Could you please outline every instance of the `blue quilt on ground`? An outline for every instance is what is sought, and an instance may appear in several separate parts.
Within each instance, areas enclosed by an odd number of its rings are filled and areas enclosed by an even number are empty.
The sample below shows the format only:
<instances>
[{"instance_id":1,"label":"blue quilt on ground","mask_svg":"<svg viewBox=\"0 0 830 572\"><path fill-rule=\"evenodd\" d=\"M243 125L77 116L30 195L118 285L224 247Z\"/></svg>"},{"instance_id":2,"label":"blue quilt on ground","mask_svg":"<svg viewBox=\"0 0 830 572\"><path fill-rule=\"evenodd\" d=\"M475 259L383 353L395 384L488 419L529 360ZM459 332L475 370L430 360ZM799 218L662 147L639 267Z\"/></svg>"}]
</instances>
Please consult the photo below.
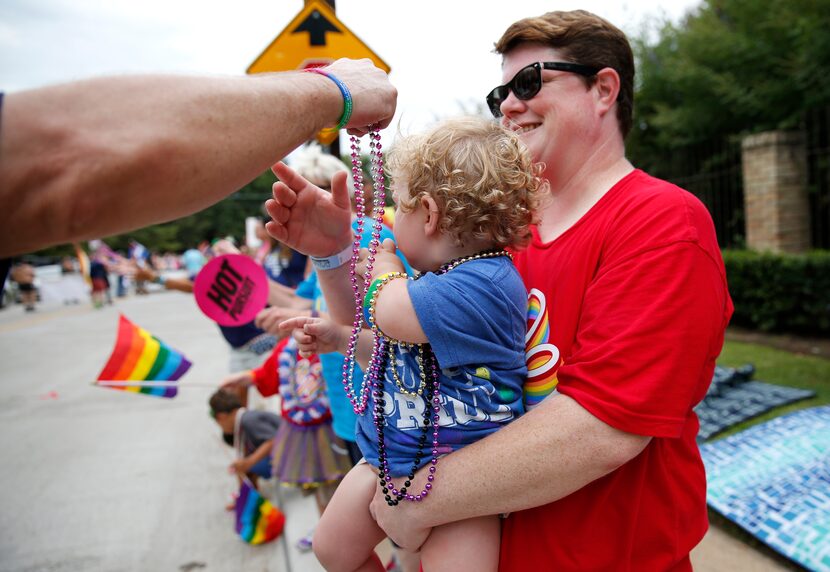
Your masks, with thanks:
<instances>
[{"instance_id":1,"label":"blue quilt on ground","mask_svg":"<svg viewBox=\"0 0 830 572\"><path fill-rule=\"evenodd\" d=\"M776 407L815 396L813 391L770 384L759 381L751 381L755 371L752 365L746 365L736 369L732 368L716 367L711 385L704 399L694 409L701 423L697 441L701 442L738 423L756 416Z\"/></svg>"},{"instance_id":2,"label":"blue quilt on ground","mask_svg":"<svg viewBox=\"0 0 830 572\"><path fill-rule=\"evenodd\" d=\"M756 426L721 440L700 445L700 449L706 467L708 488L707 499L710 506L780 553L811 570L830 572L830 405L795 412Z\"/></svg>"}]
</instances>

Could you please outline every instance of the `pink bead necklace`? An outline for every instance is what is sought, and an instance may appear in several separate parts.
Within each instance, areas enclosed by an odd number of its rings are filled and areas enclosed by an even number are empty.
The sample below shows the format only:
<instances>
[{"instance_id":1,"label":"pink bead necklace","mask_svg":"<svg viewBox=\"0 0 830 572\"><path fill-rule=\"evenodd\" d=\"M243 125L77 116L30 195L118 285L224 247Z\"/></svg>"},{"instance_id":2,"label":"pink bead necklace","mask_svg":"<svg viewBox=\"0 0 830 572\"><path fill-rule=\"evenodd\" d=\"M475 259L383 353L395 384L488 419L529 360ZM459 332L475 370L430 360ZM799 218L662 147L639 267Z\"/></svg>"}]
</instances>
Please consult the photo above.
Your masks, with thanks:
<instances>
[{"instance_id":1,"label":"pink bead necklace","mask_svg":"<svg viewBox=\"0 0 830 572\"><path fill-rule=\"evenodd\" d=\"M382 148L378 126L373 124L369 131L371 163L370 171L374 183L373 202L374 223L372 229L372 237L368 247L369 252L363 284L359 286L356 271L356 266L364 230L364 210L363 175L360 154L360 141L356 136L350 136L352 168L357 216L355 237L353 243L350 265L350 279L355 301L355 314L347 351L343 367L343 383L346 394L356 414L361 415L366 411L371 385L370 376L366 375L357 394L353 388L356 345L363 323L362 301L372 280L371 274L380 239L383 211L385 204L385 190ZM375 352L378 344L375 344L371 361L376 362Z\"/></svg>"},{"instance_id":2,"label":"pink bead necklace","mask_svg":"<svg viewBox=\"0 0 830 572\"><path fill-rule=\"evenodd\" d=\"M373 200L374 221L363 283L359 284L356 267L365 227L363 180L359 138L352 136L350 140L352 168L357 216L350 266L350 277L355 303L355 314L343 368L343 382L345 392L357 415L365 414L368 404L370 391L374 388L375 406L373 420L378 430L379 476L388 505L397 505L400 500L419 501L426 497L431 488L438 459L438 453L439 373L438 364L428 345L421 345L421 374L425 404L420 438L412 468L404 485L399 489L393 484L388 465L383 434L383 414L384 404L382 380L385 374L386 362L388 358L387 343L382 336L376 335L369 364L360 388L356 393L353 388L356 346L359 335L364 325L362 303L372 279L371 275L380 240L385 202L385 190L382 147L378 127L373 125L369 132L371 164L370 170L374 185ZM430 427L433 428L430 474L423 490L417 495L408 494L407 490L422 459ZM430 372L426 374L428 363Z\"/></svg>"}]
</instances>

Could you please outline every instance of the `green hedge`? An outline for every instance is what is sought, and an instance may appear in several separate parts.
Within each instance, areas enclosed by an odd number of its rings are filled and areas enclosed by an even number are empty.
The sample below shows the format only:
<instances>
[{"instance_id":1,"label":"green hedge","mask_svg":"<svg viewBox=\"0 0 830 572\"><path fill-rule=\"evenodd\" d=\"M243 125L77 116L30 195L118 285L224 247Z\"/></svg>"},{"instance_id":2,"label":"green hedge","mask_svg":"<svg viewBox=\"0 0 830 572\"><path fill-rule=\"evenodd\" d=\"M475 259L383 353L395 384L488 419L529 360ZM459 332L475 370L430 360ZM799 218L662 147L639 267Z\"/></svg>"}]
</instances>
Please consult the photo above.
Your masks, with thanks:
<instances>
[{"instance_id":1,"label":"green hedge","mask_svg":"<svg viewBox=\"0 0 830 572\"><path fill-rule=\"evenodd\" d=\"M758 330L820 336L830 336L830 251L817 251L801 255L761 253L735 250L723 253L730 293L735 307L732 324Z\"/></svg>"}]
</instances>

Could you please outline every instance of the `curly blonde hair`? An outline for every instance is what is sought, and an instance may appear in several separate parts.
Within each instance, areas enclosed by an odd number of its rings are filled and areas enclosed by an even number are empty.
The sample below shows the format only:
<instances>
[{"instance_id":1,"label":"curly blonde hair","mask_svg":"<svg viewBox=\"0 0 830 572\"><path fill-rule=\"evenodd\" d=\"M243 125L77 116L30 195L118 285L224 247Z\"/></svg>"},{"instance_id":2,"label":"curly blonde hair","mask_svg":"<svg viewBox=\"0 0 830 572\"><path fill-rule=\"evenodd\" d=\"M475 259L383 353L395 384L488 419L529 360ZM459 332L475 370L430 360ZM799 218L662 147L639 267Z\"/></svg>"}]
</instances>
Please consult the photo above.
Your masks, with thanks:
<instances>
[{"instance_id":1,"label":"curly blonde hair","mask_svg":"<svg viewBox=\"0 0 830 572\"><path fill-rule=\"evenodd\" d=\"M542 166L533 163L529 152L515 134L504 129L494 121L476 117L463 117L442 121L425 133L404 137L396 142L389 155L389 166L393 187L398 181L408 184L409 198L399 199L400 209L411 213L423 195L430 195L436 202L441 212L440 230L451 235L460 246L466 238L491 241L498 248L509 246L520 248L529 243L531 226L535 221L534 214L539 200Z\"/></svg>"}]
</instances>

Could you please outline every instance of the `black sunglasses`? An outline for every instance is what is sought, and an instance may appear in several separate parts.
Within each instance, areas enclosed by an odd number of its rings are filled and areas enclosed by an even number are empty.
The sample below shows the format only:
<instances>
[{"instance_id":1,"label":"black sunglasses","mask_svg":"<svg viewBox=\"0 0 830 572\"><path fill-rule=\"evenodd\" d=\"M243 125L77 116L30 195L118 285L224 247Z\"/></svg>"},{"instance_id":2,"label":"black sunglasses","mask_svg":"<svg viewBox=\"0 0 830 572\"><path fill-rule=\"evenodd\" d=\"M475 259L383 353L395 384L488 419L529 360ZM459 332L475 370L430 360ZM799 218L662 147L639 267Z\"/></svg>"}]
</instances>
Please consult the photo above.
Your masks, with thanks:
<instances>
[{"instance_id":1,"label":"black sunglasses","mask_svg":"<svg viewBox=\"0 0 830 572\"><path fill-rule=\"evenodd\" d=\"M511 89L517 98L524 101L532 98L540 91L542 84L542 69L570 72L588 77L595 75L602 68L567 62L535 62L519 70L507 84L496 87L488 94L486 100L489 108L494 117L501 117L500 105L508 98Z\"/></svg>"}]
</instances>

